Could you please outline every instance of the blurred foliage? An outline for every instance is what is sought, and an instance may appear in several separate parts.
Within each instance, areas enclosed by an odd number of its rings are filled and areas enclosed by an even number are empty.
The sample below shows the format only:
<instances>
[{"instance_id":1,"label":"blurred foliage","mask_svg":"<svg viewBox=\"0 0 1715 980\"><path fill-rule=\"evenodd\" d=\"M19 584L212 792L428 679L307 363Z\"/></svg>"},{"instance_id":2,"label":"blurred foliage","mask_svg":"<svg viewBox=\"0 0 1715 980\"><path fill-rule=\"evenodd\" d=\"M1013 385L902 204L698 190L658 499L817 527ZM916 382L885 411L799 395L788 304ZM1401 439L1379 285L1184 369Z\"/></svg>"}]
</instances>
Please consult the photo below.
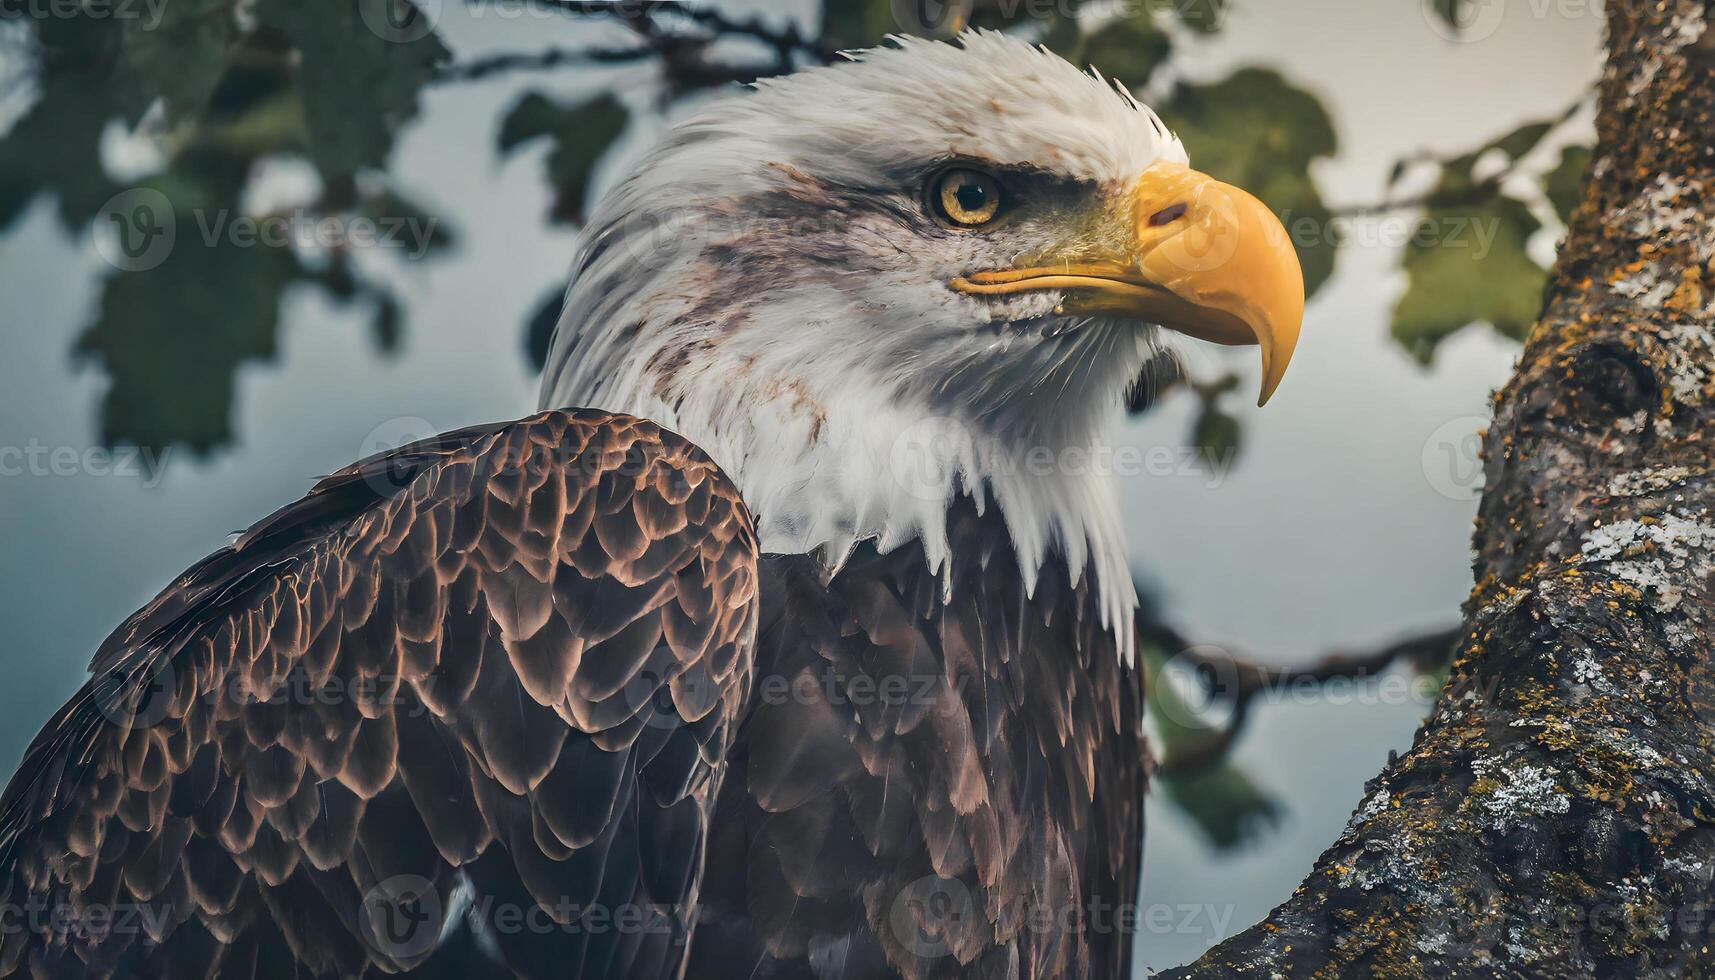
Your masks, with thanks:
<instances>
[{"instance_id":1,"label":"blurred foliage","mask_svg":"<svg viewBox=\"0 0 1715 980\"><path fill-rule=\"evenodd\" d=\"M1238 418L1223 409L1222 402L1240 389L1241 379L1236 375L1230 373L1211 383L1201 383L1191 379L1186 380L1200 401L1200 409L1193 428L1191 444L1210 473L1226 473L1235 462L1242 444L1242 427Z\"/></svg>"},{"instance_id":2,"label":"blurred foliage","mask_svg":"<svg viewBox=\"0 0 1715 980\"><path fill-rule=\"evenodd\" d=\"M385 36L369 28L362 3L307 5L290 0L180 0L158 6L161 21L113 16L105 8L29 3L15 14L32 28L31 71L40 96L0 140L0 229L13 223L36 196L50 196L69 229L103 226L108 202L133 185L160 192L169 203L177 240L159 267L110 270L102 281L94 320L76 343L79 356L105 370L111 381L101 413L106 441L208 451L231 441L236 374L244 364L272 359L278 347L279 303L290 287L300 284L373 304L375 335L386 347L400 336L402 304L382 284L363 276L349 254L356 237L340 236L328 247L306 230L320 220L415 222L427 237L412 250L428 252L447 244L449 235L391 185L384 169L399 129L417 114L419 92L449 55L436 35ZM320 196L297 214L256 214L244 208L257 166L280 159L305 159L320 177ZM163 156L163 167L135 185L120 182L104 167L102 143L117 134L149 140ZM383 0L395 25L410 26L420 14L404 0ZM269 220L279 234L240 237Z\"/></svg>"},{"instance_id":3,"label":"blurred foliage","mask_svg":"<svg viewBox=\"0 0 1715 980\"><path fill-rule=\"evenodd\" d=\"M1154 782L1172 805L1186 815L1211 845L1224 850L1257 838L1277 824L1283 810L1278 800L1258 786L1252 779L1223 753L1215 763L1186 772L1162 771ZM1154 751L1159 760L1170 760L1222 738L1219 726L1197 722L1195 711L1179 696L1176 688L1163 677L1173 653L1145 641L1139 652L1146 674L1148 701L1145 714L1150 723Z\"/></svg>"},{"instance_id":4,"label":"blurred foliage","mask_svg":"<svg viewBox=\"0 0 1715 980\"><path fill-rule=\"evenodd\" d=\"M535 91L523 96L504 117L498 136L498 150L508 155L522 145L545 136L554 142L548 161L547 176L556 193L550 217L557 222L574 223L582 222L590 178L596 164L626 128L627 111L611 94L573 105L562 105Z\"/></svg>"},{"instance_id":5,"label":"blurred foliage","mask_svg":"<svg viewBox=\"0 0 1715 980\"><path fill-rule=\"evenodd\" d=\"M79 341L79 354L100 360L113 381L102 410L103 434L109 442L130 442L143 446L184 445L203 451L231 440L229 417L237 369L246 362L271 360L275 354L280 300L286 287L306 272L289 249L238 246L222 241L213 247L175 248L162 265L146 274L119 274L104 289L96 322ZM184 324L222 324L218 329L185 329ZM193 228L180 228L180 235L195 233Z\"/></svg>"},{"instance_id":6,"label":"blurred foliage","mask_svg":"<svg viewBox=\"0 0 1715 980\"><path fill-rule=\"evenodd\" d=\"M1591 162L1592 152L1589 147L1574 145L1563 148L1558 165L1543 178L1545 193L1562 223L1569 224L1580 195L1582 184Z\"/></svg>"},{"instance_id":7,"label":"blurred foliage","mask_svg":"<svg viewBox=\"0 0 1715 980\"><path fill-rule=\"evenodd\" d=\"M1473 209L1428 208L1401 260L1410 284L1394 308L1392 335L1414 356L1428 364L1439 343L1468 324L1484 321L1509 338L1522 339L1538 315L1546 271L1527 256L1525 245L1540 225L1526 206L1511 198L1497 197Z\"/></svg>"},{"instance_id":8,"label":"blurred foliage","mask_svg":"<svg viewBox=\"0 0 1715 980\"><path fill-rule=\"evenodd\" d=\"M1427 364L1441 341L1472 323L1486 323L1509 338L1522 341L1538 315L1548 273L1527 254L1527 245L1542 225L1528 203L1510 195L1505 185L1549 134L1570 117L1572 109L1557 118L1526 123L1473 150L1440 162L1436 186L1423 200L1422 215L1401 259L1409 284L1393 309L1392 336L1411 354ZM1574 202L1589 151L1571 146L1563 151L1561 164L1536 182L1552 208L1564 222ZM1392 173L1396 183L1413 161L1401 160ZM1479 166L1492 171L1479 178Z\"/></svg>"}]
</instances>

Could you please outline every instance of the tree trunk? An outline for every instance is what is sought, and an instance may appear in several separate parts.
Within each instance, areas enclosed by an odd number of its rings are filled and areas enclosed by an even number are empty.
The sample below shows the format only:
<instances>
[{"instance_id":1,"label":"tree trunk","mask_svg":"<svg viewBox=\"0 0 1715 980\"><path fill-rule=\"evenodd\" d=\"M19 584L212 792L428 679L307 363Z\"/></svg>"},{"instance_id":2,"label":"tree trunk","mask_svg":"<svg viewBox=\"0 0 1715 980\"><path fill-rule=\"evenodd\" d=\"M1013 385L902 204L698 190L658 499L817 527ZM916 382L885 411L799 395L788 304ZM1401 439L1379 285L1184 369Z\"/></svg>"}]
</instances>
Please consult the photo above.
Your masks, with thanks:
<instances>
[{"instance_id":1,"label":"tree trunk","mask_svg":"<svg viewBox=\"0 0 1715 980\"><path fill-rule=\"evenodd\" d=\"M1475 535L1475 589L1465 608L1465 633L1448 685L1411 749L1373 782L1349 826L1290 899L1265 920L1169 976L1708 974L1715 971L1715 610L1711 578L1715 565L1715 345L1715 39L1704 3L1683 0L1609 0L1609 56L1599 89L1598 144L1579 208L1516 374L1495 400L1496 420L1485 438L1486 484Z\"/></svg>"}]
</instances>

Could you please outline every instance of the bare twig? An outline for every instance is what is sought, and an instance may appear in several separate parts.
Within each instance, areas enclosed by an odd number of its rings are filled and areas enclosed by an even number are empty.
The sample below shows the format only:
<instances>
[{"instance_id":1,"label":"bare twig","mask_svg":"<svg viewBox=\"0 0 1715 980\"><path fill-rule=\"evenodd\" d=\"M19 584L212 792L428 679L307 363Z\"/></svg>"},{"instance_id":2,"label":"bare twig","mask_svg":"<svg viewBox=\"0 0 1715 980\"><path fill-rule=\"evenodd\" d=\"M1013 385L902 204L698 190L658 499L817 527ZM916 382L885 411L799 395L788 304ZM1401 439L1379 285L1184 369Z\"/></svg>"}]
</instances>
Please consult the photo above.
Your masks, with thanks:
<instances>
[{"instance_id":1,"label":"bare twig","mask_svg":"<svg viewBox=\"0 0 1715 980\"><path fill-rule=\"evenodd\" d=\"M1193 643L1172 627L1140 616L1138 631L1140 641L1168 650L1184 651L1175 660L1190 665L1211 695L1231 700L1232 710L1228 723L1208 737L1176 752L1163 761L1159 772L1168 777L1199 771L1226 759L1249 719L1252 702L1261 693L1300 684L1321 685L1337 680L1364 679L1381 673L1397 663L1408 662L1421 672L1446 664L1462 632L1457 627L1415 636L1371 652L1334 652L1308 665L1270 666L1242 656L1202 653L1205 648Z\"/></svg>"},{"instance_id":2,"label":"bare twig","mask_svg":"<svg viewBox=\"0 0 1715 980\"><path fill-rule=\"evenodd\" d=\"M760 41L776 51L782 62L790 62L793 55L804 55L826 63L837 53L823 41L805 38L794 23L788 22L785 27L772 27L761 17L735 18L713 7L669 0L533 0L538 4L582 16L610 16L621 20L642 34L663 31L658 17L674 17L702 27L712 36L744 36Z\"/></svg>"},{"instance_id":3,"label":"bare twig","mask_svg":"<svg viewBox=\"0 0 1715 980\"><path fill-rule=\"evenodd\" d=\"M436 82L478 81L504 72L524 70L546 70L577 65L640 63L659 55L659 49L652 46L597 48L578 50L554 48L532 53L506 53L454 64L443 70L436 78Z\"/></svg>"},{"instance_id":4,"label":"bare twig","mask_svg":"<svg viewBox=\"0 0 1715 980\"><path fill-rule=\"evenodd\" d=\"M792 72L805 64L829 63L837 54L826 41L806 38L794 23L773 26L760 17L737 18L712 8L665 0L528 0L535 5L576 17L614 19L628 27L643 42L635 46L570 49L557 47L537 52L499 54L452 66L441 73L439 82L476 81L509 71L551 69L573 65L640 63L659 58L664 76L676 93L740 83ZM771 52L766 59L730 62L709 60L707 50L717 41L734 36L759 41Z\"/></svg>"}]
</instances>

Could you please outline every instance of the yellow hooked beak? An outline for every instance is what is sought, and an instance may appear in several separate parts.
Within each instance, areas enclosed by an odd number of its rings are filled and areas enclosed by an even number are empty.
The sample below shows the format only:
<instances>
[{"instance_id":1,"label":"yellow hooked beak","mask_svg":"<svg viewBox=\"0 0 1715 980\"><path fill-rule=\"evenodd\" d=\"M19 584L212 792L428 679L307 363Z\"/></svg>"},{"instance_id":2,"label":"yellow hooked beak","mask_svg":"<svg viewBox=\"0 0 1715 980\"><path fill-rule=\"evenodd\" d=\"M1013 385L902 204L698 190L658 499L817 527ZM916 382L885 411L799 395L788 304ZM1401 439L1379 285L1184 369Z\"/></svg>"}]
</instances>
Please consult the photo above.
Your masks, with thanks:
<instances>
[{"instance_id":1,"label":"yellow hooked beak","mask_svg":"<svg viewBox=\"0 0 1715 980\"><path fill-rule=\"evenodd\" d=\"M1104 259L979 273L953 280L953 289L974 295L1004 295L1047 290L1065 291L1067 313L1116 316L1153 323L1187 335L1225 345L1257 345L1261 350L1263 373L1259 406L1266 403L1280 383L1295 348L1303 319L1304 291L1301 267L1285 228L1273 212L1251 194L1177 163L1158 163L1142 174L1132 195L1127 222L1134 231L1130 254Z\"/></svg>"}]
</instances>

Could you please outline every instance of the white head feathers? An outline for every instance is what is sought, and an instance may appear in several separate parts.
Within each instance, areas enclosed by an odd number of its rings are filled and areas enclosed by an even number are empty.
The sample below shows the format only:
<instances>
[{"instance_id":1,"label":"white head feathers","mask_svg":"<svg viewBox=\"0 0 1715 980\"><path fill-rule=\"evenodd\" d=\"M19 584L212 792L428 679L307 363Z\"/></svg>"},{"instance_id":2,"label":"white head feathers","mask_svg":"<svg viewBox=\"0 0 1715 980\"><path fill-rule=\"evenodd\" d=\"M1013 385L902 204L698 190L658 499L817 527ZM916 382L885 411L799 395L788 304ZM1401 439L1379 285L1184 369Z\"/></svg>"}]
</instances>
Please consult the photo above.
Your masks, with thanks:
<instances>
[{"instance_id":1,"label":"white head feathers","mask_svg":"<svg viewBox=\"0 0 1715 980\"><path fill-rule=\"evenodd\" d=\"M716 103L682 124L592 214L544 376L542 404L623 410L656 420L700 445L736 480L758 518L764 551L819 554L836 567L859 540L876 539L883 550L920 538L933 566L946 556L945 511L954 494L974 490L1001 507L1029 582L1052 551L1063 554L1074 576L1095 574L1105 619L1129 653L1134 593L1112 483L1098 462L1127 387L1154 352L1155 332L1124 323L1066 319L1051 294L998 303L952 291L947 282L981 268L1003 267L1021 255L1097 243L1114 233L1090 217L1158 160L1185 162L1184 150L1154 115L1121 89L1041 49L993 32L974 32L955 45L910 39L856 55L852 61L760 83L753 93ZM950 232L926 212L923 190L927 176L961 159L1014 171L1034 189L1031 206L991 234Z\"/></svg>"}]
</instances>

